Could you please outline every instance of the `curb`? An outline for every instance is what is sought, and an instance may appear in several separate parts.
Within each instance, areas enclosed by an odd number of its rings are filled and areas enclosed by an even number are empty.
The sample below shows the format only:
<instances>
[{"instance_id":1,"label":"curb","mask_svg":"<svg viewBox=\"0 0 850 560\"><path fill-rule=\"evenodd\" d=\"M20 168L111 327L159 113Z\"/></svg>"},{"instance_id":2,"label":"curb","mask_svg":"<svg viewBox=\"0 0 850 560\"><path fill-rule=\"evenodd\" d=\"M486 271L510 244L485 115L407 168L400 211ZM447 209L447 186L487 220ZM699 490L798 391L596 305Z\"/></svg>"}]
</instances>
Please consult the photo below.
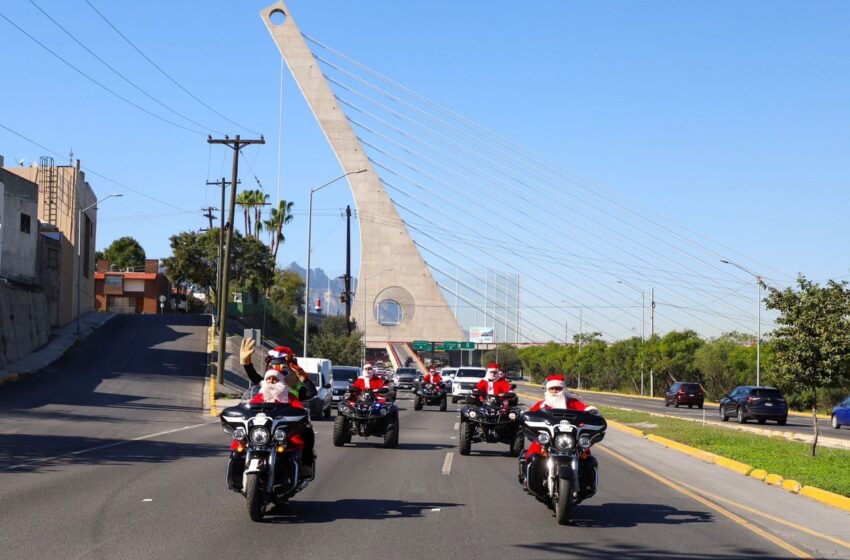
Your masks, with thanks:
<instances>
[{"instance_id":1,"label":"curb","mask_svg":"<svg viewBox=\"0 0 850 560\"><path fill-rule=\"evenodd\" d=\"M652 434L648 435L639 430L615 421L608 421L609 426L625 433L646 439L674 450L764 482L767 484L781 488L791 493L803 496L823 504L843 511L850 512L850 497L844 496L812 486L802 486L798 481L786 479L780 475L769 473L763 469L755 469L749 465L730 459Z\"/></svg>"}]
</instances>

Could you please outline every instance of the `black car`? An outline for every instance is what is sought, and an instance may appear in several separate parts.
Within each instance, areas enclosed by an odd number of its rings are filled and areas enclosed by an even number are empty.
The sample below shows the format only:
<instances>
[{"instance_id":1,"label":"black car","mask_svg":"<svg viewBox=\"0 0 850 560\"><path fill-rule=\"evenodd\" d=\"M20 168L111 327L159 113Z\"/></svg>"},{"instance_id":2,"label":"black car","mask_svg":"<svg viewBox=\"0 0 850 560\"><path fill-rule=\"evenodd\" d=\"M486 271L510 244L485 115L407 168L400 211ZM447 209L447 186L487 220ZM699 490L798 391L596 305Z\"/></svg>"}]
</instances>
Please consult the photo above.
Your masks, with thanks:
<instances>
[{"instance_id":1,"label":"black car","mask_svg":"<svg viewBox=\"0 0 850 560\"><path fill-rule=\"evenodd\" d=\"M337 403L341 400L344 394L347 390L350 384L354 383L361 373L361 368L356 366L332 366L332 405L335 409Z\"/></svg>"},{"instance_id":2,"label":"black car","mask_svg":"<svg viewBox=\"0 0 850 560\"><path fill-rule=\"evenodd\" d=\"M420 378L420 374L416 368L407 368L403 367L397 369L393 377L394 386L398 389L413 390Z\"/></svg>"},{"instance_id":3,"label":"black car","mask_svg":"<svg viewBox=\"0 0 850 560\"><path fill-rule=\"evenodd\" d=\"M748 419L756 419L759 424L763 424L768 420L776 421L779 425L787 424L788 408L786 399L780 390L771 387L755 386L738 386L730 394L723 397L720 402L719 413L722 420L727 422L730 417L735 417L740 424L746 423Z\"/></svg>"},{"instance_id":4,"label":"black car","mask_svg":"<svg viewBox=\"0 0 850 560\"><path fill-rule=\"evenodd\" d=\"M703 409L705 394L699 383L681 382L675 382L665 394L665 406L673 405L678 408L681 405L686 405L690 408L695 405Z\"/></svg>"}]
</instances>

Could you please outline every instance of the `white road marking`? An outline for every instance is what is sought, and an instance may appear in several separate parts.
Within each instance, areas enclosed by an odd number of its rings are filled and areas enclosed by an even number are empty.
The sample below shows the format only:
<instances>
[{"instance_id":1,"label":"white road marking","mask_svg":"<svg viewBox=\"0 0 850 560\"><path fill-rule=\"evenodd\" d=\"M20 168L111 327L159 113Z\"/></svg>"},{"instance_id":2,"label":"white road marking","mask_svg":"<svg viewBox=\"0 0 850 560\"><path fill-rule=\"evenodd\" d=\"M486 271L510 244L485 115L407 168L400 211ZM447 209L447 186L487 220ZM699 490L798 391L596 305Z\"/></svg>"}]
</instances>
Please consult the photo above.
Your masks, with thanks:
<instances>
[{"instance_id":1,"label":"white road marking","mask_svg":"<svg viewBox=\"0 0 850 560\"><path fill-rule=\"evenodd\" d=\"M43 458L0 469L0 472L13 470L62 458L86 453L148 439L163 435L174 433L207 425L214 422L206 422L198 424L191 425L147 435L131 439L80 450L66 453L50 457Z\"/></svg>"},{"instance_id":2,"label":"white road marking","mask_svg":"<svg viewBox=\"0 0 850 560\"><path fill-rule=\"evenodd\" d=\"M433 508L429 511L436 512L440 512L441 510L441 508Z\"/></svg>"},{"instance_id":3,"label":"white road marking","mask_svg":"<svg viewBox=\"0 0 850 560\"><path fill-rule=\"evenodd\" d=\"M451 436L450 439L457 439L457 437L455 436Z\"/></svg>"},{"instance_id":4,"label":"white road marking","mask_svg":"<svg viewBox=\"0 0 850 560\"><path fill-rule=\"evenodd\" d=\"M442 469L442 475L448 475L451 473L451 469L453 457L453 452L447 452Z\"/></svg>"},{"instance_id":5,"label":"white road marking","mask_svg":"<svg viewBox=\"0 0 850 560\"><path fill-rule=\"evenodd\" d=\"M456 422L454 425L453 430L458 430L459 428L459 422Z\"/></svg>"},{"instance_id":6,"label":"white road marking","mask_svg":"<svg viewBox=\"0 0 850 560\"><path fill-rule=\"evenodd\" d=\"M150 498L146 498L141 501L143 502L151 502L154 500Z\"/></svg>"}]
</instances>

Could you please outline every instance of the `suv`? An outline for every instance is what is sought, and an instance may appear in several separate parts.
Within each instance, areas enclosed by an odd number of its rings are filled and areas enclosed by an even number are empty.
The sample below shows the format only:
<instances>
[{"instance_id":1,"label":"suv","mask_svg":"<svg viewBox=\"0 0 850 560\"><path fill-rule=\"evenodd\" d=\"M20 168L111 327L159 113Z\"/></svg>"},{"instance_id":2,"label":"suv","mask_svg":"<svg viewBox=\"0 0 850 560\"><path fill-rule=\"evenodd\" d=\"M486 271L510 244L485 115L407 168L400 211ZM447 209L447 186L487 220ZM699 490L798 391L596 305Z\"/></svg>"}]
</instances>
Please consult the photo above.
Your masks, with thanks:
<instances>
[{"instance_id":1,"label":"suv","mask_svg":"<svg viewBox=\"0 0 850 560\"><path fill-rule=\"evenodd\" d=\"M776 421L780 425L785 425L787 421L788 409L786 401L781 391L773 387L750 386L738 386L730 394L723 397L720 402L719 413L722 420L727 422L730 416L735 416L738 422L742 424L752 417L760 424L764 424L768 419Z\"/></svg>"},{"instance_id":2,"label":"suv","mask_svg":"<svg viewBox=\"0 0 850 560\"><path fill-rule=\"evenodd\" d=\"M415 368L402 367L397 369L392 379L396 388L399 389L413 390L420 377L418 370Z\"/></svg>"},{"instance_id":3,"label":"suv","mask_svg":"<svg viewBox=\"0 0 850 560\"><path fill-rule=\"evenodd\" d=\"M451 390L452 398L452 403L456 403L461 400L465 399L476 385L484 376L486 372L486 368L476 367L459 367L453 377Z\"/></svg>"},{"instance_id":4,"label":"suv","mask_svg":"<svg viewBox=\"0 0 850 560\"><path fill-rule=\"evenodd\" d=\"M348 389L350 384L354 383L361 373L361 368L357 366L332 366L332 406L335 407L338 402L342 400L343 396Z\"/></svg>"},{"instance_id":5,"label":"suv","mask_svg":"<svg viewBox=\"0 0 850 560\"><path fill-rule=\"evenodd\" d=\"M675 382L665 394L665 407L672 404L677 408L681 405L688 405L689 409L695 405L702 409L704 404L705 394L699 383L679 382Z\"/></svg>"}]
</instances>

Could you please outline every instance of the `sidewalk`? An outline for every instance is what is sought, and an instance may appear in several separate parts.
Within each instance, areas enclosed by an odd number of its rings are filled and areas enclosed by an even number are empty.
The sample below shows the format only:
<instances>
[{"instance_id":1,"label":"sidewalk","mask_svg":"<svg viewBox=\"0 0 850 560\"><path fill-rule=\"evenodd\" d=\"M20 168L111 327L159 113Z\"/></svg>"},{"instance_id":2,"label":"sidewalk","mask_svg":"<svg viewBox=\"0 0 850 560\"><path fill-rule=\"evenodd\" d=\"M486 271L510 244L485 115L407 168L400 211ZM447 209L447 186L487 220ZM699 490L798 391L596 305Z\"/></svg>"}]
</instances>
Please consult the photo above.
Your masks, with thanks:
<instances>
[{"instance_id":1,"label":"sidewalk","mask_svg":"<svg viewBox=\"0 0 850 560\"><path fill-rule=\"evenodd\" d=\"M115 313L103 312L90 312L80 318L80 334L76 335L76 320L63 327L52 329L49 342L41 348L31 353L25 358L14 363L8 364L0 370L0 385L19 379L24 376L38 372L59 359L79 340L86 338L90 333L104 325L114 317Z\"/></svg>"}]
</instances>

